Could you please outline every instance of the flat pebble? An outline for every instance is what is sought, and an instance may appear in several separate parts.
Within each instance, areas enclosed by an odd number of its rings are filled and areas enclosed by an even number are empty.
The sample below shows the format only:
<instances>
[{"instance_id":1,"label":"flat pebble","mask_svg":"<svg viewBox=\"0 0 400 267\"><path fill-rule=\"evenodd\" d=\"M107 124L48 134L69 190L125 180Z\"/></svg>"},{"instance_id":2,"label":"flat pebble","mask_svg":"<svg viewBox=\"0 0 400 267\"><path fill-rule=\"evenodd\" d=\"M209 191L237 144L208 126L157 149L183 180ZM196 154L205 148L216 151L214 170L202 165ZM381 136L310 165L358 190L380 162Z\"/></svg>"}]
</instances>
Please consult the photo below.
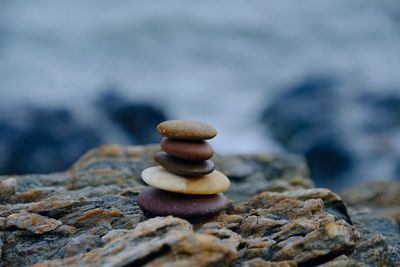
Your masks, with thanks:
<instances>
[{"instance_id":1,"label":"flat pebble","mask_svg":"<svg viewBox=\"0 0 400 267\"><path fill-rule=\"evenodd\" d=\"M193 161L204 161L210 159L213 155L214 152L212 146L208 142L204 141L189 141L179 140L168 138L163 138L161 141L161 147L164 151L173 156L184 160Z\"/></svg>"},{"instance_id":2,"label":"flat pebble","mask_svg":"<svg viewBox=\"0 0 400 267\"><path fill-rule=\"evenodd\" d=\"M213 162L209 160L200 162L192 162L184 160L179 159L175 157L171 156L165 152L159 152L154 156L154 160L168 171L181 176L194 177L205 175L210 173L214 170L214 166L215 166Z\"/></svg>"},{"instance_id":3,"label":"flat pebble","mask_svg":"<svg viewBox=\"0 0 400 267\"><path fill-rule=\"evenodd\" d=\"M197 121L183 120L170 120L160 123L157 127L157 129L160 134L166 137L181 140L190 140L194 141L207 140L212 138L216 136L217 132L215 128L210 124L202 122Z\"/></svg>"},{"instance_id":4,"label":"flat pebble","mask_svg":"<svg viewBox=\"0 0 400 267\"><path fill-rule=\"evenodd\" d=\"M183 177L169 172L161 166L153 167L145 169L142 173L142 178L147 184L166 191L179 193L186 194L215 194L219 193L224 192L229 189L230 183L229 179L225 175L220 172L215 170L211 173L203 176L195 177Z\"/></svg>"},{"instance_id":5,"label":"flat pebble","mask_svg":"<svg viewBox=\"0 0 400 267\"><path fill-rule=\"evenodd\" d=\"M191 220L198 220L205 219L218 213L226 208L228 202L226 198L223 194L203 195L188 195L168 192L151 187L141 192L138 196L137 202L147 216L166 216L171 215Z\"/></svg>"}]
</instances>

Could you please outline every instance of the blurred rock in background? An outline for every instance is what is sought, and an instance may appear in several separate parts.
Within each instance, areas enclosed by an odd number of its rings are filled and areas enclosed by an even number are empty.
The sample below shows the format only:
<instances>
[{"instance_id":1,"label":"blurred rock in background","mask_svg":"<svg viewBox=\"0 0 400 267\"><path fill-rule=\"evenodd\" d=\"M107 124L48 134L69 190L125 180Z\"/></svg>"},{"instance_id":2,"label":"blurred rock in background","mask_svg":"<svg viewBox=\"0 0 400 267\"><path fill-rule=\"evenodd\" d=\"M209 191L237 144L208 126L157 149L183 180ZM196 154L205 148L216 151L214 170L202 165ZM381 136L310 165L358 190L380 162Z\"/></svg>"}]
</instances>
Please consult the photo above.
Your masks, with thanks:
<instances>
[{"instance_id":1,"label":"blurred rock in background","mask_svg":"<svg viewBox=\"0 0 400 267\"><path fill-rule=\"evenodd\" d=\"M0 174L5 174L44 173L63 170L78 157L88 149L97 145L100 141L99 134L91 127L79 123L75 117L67 109L59 108L54 109L35 107L11 107L7 109L2 108L0 115Z\"/></svg>"},{"instance_id":2,"label":"blurred rock in background","mask_svg":"<svg viewBox=\"0 0 400 267\"><path fill-rule=\"evenodd\" d=\"M135 144L143 144L160 141L160 137L154 129L158 123L166 119L164 112L149 103L132 102L116 94L110 92L103 95L96 104L99 109L93 108L93 112L97 112L96 116L101 121L82 122L71 109L59 107L55 108L34 106L1 108L0 115L0 175L9 174L47 173L66 170L72 163L88 150L103 143L116 142L110 138L110 132L117 132L119 137L128 136L128 143ZM123 138L117 139L122 143L127 141Z\"/></svg>"},{"instance_id":3,"label":"blurred rock in background","mask_svg":"<svg viewBox=\"0 0 400 267\"><path fill-rule=\"evenodd\" d=\"M270 105L263 112L261 121L283 147L287 149L301 154L305 156L309 165L312 178L316 181L318 186L324 186L337 188L355 181L354 177L371 177L376 174L375 179L389 177L394 177L398 175L398 164L400 156L398 136L400 132L400 97L395 94L377 94L354 90L341 83L340 80L330 75L313 75L294 85L290 88L284 88L285 93L271 101Z\"/></svg>"},{"instance_id":4,"label":"blurred rock in background","mask_svg":"<svg viewBox=\"0 0 400 267\"><path fill-rule=\"evenodd\" d=\"M160 136L155 129L158 124L159 123L167 119L163 111L152 104L141 102L133 102L124 98L119 95L109 91L102 96L97 103L97 106L105 113L107 118L112 121L115 125L127 135L132 143L137 144L141 144L156 143L160 141Z\"/></svg>"}]
</instances>

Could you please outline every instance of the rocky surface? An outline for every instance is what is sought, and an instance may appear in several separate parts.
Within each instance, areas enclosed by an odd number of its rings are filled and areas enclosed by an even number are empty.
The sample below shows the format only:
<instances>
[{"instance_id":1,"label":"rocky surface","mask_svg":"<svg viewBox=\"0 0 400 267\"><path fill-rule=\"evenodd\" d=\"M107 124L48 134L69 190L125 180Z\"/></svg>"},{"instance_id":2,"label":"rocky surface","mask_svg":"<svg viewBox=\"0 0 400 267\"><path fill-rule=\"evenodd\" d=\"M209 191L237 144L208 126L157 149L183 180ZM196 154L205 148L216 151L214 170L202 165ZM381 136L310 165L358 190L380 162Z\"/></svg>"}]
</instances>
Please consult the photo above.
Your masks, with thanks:
<instances>
[{"instance_id":1,"label":"rocky surface","mask_svg":"<svg viewBox=\"0 0 400 267\"><path fill-rule=\"evenodd\" d=\"M379 197L378 192L362 198L362 188L358 198L351 194L342 193L350 205L349 213L340 196L327 189L314 188L312 182L307 178L307 169L302 159L292 155L249 155L213 156L217 169L228 175L232 182L231 190L227 194L231 203L226 211L204 222L192 224L185 220L169 216L148 219L136 205L136 197L145 187L138 175L144 168L154 165L152 157L160 149L158 145L131 147L106 145L87 153L66 172L47 175L36 175L0 177L0 266L7 266L236 266L347 266L395 266L399 261L399 226L395 210L399 192L393 186L391 196ZM374 203L377 208L364 209ZM387 213L378 208L383 205Z\"/></svg>"},{"instance_id":2,"label":"rocky surface","mask_svg":"<svg viewBox=\"0 0 400 267\"><path fill-rule=\"evenodd\" d=\"M344 199L350 206L349 212L357 229L361 234L361 242L352 257L356 260L361 260L373 266L384 266L386 262L390 266L399 266L400 262L400 241L399 237L400 233L400 182L370 182L346 189L342 194Z\"/></svg>"}]
</instances>

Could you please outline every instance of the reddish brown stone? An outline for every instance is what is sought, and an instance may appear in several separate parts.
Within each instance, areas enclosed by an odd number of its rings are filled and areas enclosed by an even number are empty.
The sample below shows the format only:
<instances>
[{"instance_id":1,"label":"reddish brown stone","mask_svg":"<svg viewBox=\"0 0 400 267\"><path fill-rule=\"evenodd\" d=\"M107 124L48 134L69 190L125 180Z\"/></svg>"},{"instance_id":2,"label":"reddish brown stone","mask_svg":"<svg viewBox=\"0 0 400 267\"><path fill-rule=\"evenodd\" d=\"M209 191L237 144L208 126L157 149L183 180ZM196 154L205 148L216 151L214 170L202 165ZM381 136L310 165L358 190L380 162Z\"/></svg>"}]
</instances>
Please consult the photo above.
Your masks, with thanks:
<instances>
[{"instance_id":1,"label":"reddish brown stone","mask_svg":"<svg viewBox=\"0 0 400 267\"><path fill-rule=\"evenodd\" d=\"M179 140L168 138L163 138L161 142L161 147L164 151L173 156L184 160L193 161L204 161L210 159L213 155L213 148L208 142L204 141L187 141Z\"/></svg>"}]
</instances>

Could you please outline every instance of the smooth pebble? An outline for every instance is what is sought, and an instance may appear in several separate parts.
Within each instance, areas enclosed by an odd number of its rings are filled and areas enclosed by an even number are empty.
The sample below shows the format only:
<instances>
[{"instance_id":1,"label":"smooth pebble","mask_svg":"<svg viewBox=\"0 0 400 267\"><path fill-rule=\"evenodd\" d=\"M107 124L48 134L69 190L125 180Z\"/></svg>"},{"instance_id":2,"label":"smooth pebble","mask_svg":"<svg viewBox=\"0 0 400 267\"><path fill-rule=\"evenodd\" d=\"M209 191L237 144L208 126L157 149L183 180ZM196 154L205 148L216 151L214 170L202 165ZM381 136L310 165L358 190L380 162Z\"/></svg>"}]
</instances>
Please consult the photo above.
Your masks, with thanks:
<instances>
[{"instance_id":1,"label":"smooth pebble","mask_svg":"<svg viewBox=\"0 0 400 267\"><path fill-rule=\"evenodd\" d=\"M186 195L177 193L173 193L157 189L153 187L150 187L141 192L138 196L137 201L138 205L143 209L146 215L153 216L166 216L171 215L192 220L201 220L212 216L225 209L228 202L226 198L222 193L209 195Z\"/></svg>"},{"instance_id":2,"label":"smooth pebble","mask_svg":"<svg viewBox=\"0 0 400 267\"><path fill-rule=\"evenodd\" d=\"M164 151L173 156L184 160L193 161L204 161L210 159L213 155L214 152L212 146L208 142L204 141L189 141L179 140L168 138L163 138L161 141L161 147Z\"/></svg>"},{"instance_id":3,"label":"smooth pebble","mask_svg":"<svg viewBox=\"0 0 400 267\"><path fill-rule=\"evenodd\" d=\"M214 169L214 164L212 161L208 160L200 162L192 162L184 160L171 156L165 152L159 152L154 156L154 160L168 171L181 176L194 177L205 175L211 173Z\"/></svg>"},{"instance_id":4,"label":"smooth pebble","mask_svg":"<svg viewBox=\"0 0 400 267\"><path fill-rule=\"evenodd\" d=\"M190 140L195 141L206 140L211 139L217 135L217 131L214 126L210 124L198 121L182 120L171 120L160 123L157 127L157 129L160 134L166 137L181 140Z\"/></svg>"},{"instance_id":5,"label":"smooth pebble","mask_svg":"<svg viewBox=\"0 0 400 267\"><path fill-rule=\"evenodd\" d=\"M229 189L230 183L229 179L225 175L220 172L215 170L211 173L203 176L195 177L183 177L169 172L161 166L146 168L142 173L142 180L149 185L166 191L179 193L186 194L215 194L219 193L224 192Z\"/></svg>"}]
</instances>

